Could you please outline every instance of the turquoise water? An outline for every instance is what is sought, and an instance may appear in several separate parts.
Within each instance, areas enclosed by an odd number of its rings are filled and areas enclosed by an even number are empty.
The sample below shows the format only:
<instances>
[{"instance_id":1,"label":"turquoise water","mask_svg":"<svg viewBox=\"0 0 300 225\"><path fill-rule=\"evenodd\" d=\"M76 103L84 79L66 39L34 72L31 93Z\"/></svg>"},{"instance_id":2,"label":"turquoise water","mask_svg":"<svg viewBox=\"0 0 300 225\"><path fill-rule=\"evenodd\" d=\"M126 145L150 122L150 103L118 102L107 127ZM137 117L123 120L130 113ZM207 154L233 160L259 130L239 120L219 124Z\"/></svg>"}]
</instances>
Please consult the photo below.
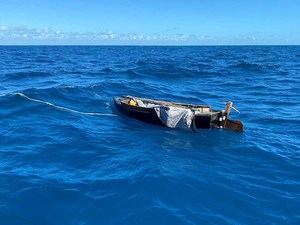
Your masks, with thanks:
<instances>
[{"instance_id":1,"label":"turquoise water","mask_svg":"<svg viewBox=\"0 0 300 225\"><path fill-rule=\"evenodd\" d=\"M300 46L267 47L92 47L9 46L0 48L0 224L6 225L13 224L31 225L36 224L184 224L300 224L300 115ZM245 128L244 134L220 130L202 130L196 133L170 129L151 125L124 117L117 112L112 101L113 97L124 94L198 104L208 104L223 110L226 100L231 100L241 113L232 113L232 117L243 121Z\"/></svg>"}]
</instances>

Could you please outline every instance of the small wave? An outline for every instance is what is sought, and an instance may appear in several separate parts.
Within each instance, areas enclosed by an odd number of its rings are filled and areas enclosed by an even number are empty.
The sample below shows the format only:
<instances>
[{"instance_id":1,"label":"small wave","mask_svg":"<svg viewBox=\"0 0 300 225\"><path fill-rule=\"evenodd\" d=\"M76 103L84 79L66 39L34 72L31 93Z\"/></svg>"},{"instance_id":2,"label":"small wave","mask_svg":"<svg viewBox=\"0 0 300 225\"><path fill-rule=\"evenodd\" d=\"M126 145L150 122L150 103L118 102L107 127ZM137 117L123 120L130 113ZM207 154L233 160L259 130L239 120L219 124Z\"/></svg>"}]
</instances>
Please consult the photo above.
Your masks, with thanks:
<instances>
[{"instance_id":1,"label":"small wave","mask_svg":"<svg viewBox=\"0 0 300 225\"><path fill-rule=\"evenodd\" d=\"M36 59L32 62L37 63L53 63L56 61L48 59L43 59L39 58L41 59Z\"/></svg>"},{"instance_id":2,"label":"small wave","mask_svg":"<svg viewBox=\"0 0 300 225\"><path fill-rule=\"evenodd\" d=\"M216 71L200 70L190 69L178 67L176 68L159 68L143 67L139 67L134 69L129 69L120 73L123 73L131 75L147 77L147 76L154 77L152 76L159 77L161 78L159 79L168 79L173 78L171 79L182 78L191 78L201 76L211 75L216 76L222 75L222 74Z\"/></svg>"},{"instance_id":3,"label":"small wave","mask_svg":"<svg viewBox=\"0 0 300 225\"><path fill-rule=\"evenodd\" d=\"M113 69L112 69L108 67L105 68L100 71L106 73L110 73L113 72Z\"/></svg>"},{"instance_id":4,"label":"small wave","mask_svg":"<svg viewBox=\"0 0 300 225\"><path fill-rule=\"evenodd\" d=\"M138 65L143 66L149 64L145 61L143 60L139 60L135 63Z\"/></svg>"},{"instance_id":5,"label":"small wave","mask_svg":"<svg viewBox=\"0 0 300 225\"><path fill-rule=\"evenodd\" d=\"M257 63L251 63L242 61L234 65L231 65L227 68L239 69L245 71L257 72L260 73L268 71L275 71L282 72L282 70L280 66L276 64L264 63L265 62Z\"/></svg>"},{"instance_id":6,"label":"small wave","mask_svg":"<svg viewBox=\"0 0 300 225\"><path fill-rule=\"evenodd\" d=\"M44 72L37 72L31 71L33 72L21 72L11 73L7 73L3 76L7 79L5 80L12 80L10 81L25 79L33 78L48 77L52 75L52 74Z\"/></svg>"},{"instance_id":7,"label":"small wave","mask_svg":"<svg viewBox=\"0 0 300 225\"><path fill-rule=\"evenodd\" d=\"M237 63L238 64L228 66L228 68L235 69L239 69L247 71L258 72L264 72L264 71L261 65L256 63L241 62Z\"/></svg>"},{"instance_id":8,"label":"small wave","mask_svg":"<svg viewBox=\"0 0 300 225\"><path fill-rule=\"evenodd\" d=\"M282 118L269 116L267 117L256 117L248 120L255 123L272 124L273 127L277 126L281 127L287 125L289 129L292 129L294 127L298 127L300 124L300 120L296 118Z\"/></svg>"},{"instance_id":9,"label":"small wave","mask_svg":"<svg viewBox=\"0 0 300 225\"><path fill-rule=\"evenodd\" d=\"M133 69L129 69L123 72L120 73L125 73L131 75L141 75L135 70Z\"/></svg>"},{"instance_id":10,"label":"small wave","mask_svg":"<svg viewBox=\"0 0 300 225\"><path fill-rule=\"evenodd\" d=\"M103 73L108 74L112 73L114 74L127 75L138 76L136 77L146 78L150 76L149 78L153 78L153 76L157 77L158 75L161 79L178 78L186 78L202 76L207 76L205 75L214 76L219 76L224 73L213 69L207 64L195 64L191 65L191 68L187 66L183 67L171 64L163 65L159 65L139 63L140 64L145 64L123 70L119 70L108 67L102 69L96 73L90 72L87 74L98 74Z\"/></svg>"}]
</instances>

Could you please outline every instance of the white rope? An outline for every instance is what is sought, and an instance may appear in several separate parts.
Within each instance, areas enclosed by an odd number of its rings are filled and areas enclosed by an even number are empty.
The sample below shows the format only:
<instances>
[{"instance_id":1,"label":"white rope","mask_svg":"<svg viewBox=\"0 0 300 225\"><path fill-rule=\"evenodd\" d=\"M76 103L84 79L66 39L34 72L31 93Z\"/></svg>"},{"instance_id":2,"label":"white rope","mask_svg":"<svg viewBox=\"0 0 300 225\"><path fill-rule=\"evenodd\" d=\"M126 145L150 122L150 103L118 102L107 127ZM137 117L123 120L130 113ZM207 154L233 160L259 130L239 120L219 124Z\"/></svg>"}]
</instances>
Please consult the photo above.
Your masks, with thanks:
<instances>
[{"instance_id":1,"label":"white rope","mask_svg":"<svg viewBox=\"0 0 300 225\"><path fill-rule=\"evenodd\" d=\"M15 95L17 95L27 99L31 101L37 102L38 103L45 104L52 107L65 111L70 111L68 112L76 113L84 115L99 116L116 116L118 115L108 113L90 112L83 112L71 109L61 106L56 105L49 102L44 101L37 99L32 98L22 93L15 93Z\"/></svg>"},{"instance_id":2,"label":"white rope","mask_svg":"<svg viewBox=\"0 0 300 225\"><path fill-rule=\"evenodd\" d=\"M239 110L232 106L232 110L233 108L236 112L240 113L240 111Z\"/></svg>"}]
</instances>

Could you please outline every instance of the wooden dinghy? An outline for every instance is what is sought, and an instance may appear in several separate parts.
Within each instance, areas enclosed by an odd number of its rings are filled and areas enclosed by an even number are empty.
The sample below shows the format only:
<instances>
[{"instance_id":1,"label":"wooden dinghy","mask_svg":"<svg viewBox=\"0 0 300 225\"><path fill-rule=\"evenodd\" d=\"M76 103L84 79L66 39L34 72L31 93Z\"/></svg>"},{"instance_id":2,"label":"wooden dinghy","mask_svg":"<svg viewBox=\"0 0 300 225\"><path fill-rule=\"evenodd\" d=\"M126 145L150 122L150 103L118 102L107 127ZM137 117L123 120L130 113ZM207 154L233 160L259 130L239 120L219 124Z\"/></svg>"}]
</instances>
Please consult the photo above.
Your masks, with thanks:
<instances>
[{"instance_id":1,"label":"wooden dinghy","mask_svg":"<svg viewBox=\"0 0 300 225\"><path fill-rule=\"evenodd\" d=\"M171 109L187 110L188 112L192 112L192 121L190 125L191 129L204 129L217 128L221 129L223 128L232 130L237 131L243 131L243 126L242 122L235 120L231 120L228 118L230 112L232 108L232 102L227 102L225 110L212 110L209 106L205 105L197 105L177 103L165 101L154 100L135 97L129 96L123 96L121 97L116 97L114 100L117 109L122 113L130 117L149 123L163 126L174 127L169 125L168 123L165 123L159 115L157 109L162 108L167 110Z\"/></svg>"}]
</instances>

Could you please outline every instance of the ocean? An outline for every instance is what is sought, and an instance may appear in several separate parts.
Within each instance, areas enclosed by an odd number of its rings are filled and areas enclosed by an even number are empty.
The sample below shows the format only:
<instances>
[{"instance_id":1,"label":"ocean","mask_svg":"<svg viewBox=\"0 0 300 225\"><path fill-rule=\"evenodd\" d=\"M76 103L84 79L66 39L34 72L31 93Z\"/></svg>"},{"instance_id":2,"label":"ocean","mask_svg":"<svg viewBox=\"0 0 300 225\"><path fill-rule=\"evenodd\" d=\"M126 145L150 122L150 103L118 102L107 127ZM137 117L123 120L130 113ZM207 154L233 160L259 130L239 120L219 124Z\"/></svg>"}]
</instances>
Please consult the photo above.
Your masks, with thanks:
<instances>
[{"instance_id":1,"label":"ocean","mask_svg":"<svg viewBox=\"0 0 300 225\"><path fill-rule=\"evenodd\" d=\"M300 46L209 46L163 47L141 46L0 46L0 225L54 225L167 224L300 224ZM231 100L240 113L232 112L230 117L243 121L245 129L243 133L221 130L201 130L193 132L164 128L128 118L118 113L113 104L113 97L127 95L189 103L210 105L217 109L224 109L226 101Z\"/></svg>"}]
</instances>

